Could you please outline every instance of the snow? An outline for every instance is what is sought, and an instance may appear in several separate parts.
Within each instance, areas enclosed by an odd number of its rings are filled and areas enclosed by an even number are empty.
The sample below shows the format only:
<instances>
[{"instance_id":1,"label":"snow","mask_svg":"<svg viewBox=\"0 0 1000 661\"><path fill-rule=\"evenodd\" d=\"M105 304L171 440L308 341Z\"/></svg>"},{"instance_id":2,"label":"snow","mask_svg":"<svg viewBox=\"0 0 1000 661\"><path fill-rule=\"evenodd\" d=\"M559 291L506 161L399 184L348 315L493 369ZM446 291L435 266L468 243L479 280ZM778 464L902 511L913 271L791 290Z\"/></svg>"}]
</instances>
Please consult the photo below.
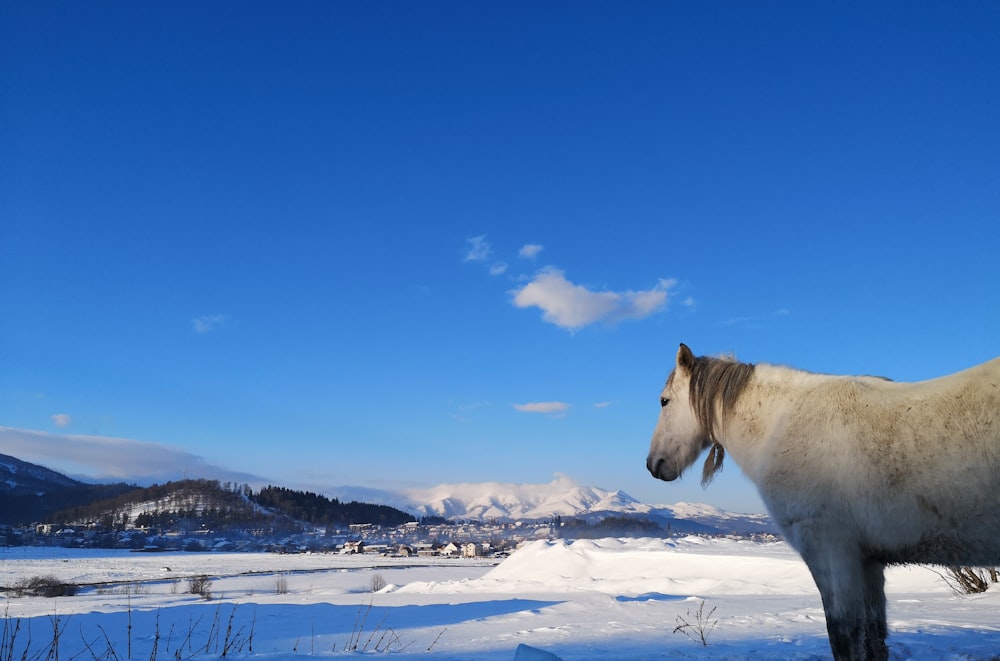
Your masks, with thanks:
<instances>
[{"instance_id":1,"label":"snow","mask_svg":"<svg viewBox=\"0 0 1000 661\"><path fill-rule=\"evenodd\" d=\"M140 553L20 547L0 550L0 570L7 588L34 576L50 576L83 586L76 595L56 598L5 596L4 658L21 658L25 644L32 648L25 658L43 658L58 628L60 659L232 658L271 661L311 656L342 657L350 652L387 653L394 659L486 660L577 659L830 659L820 599L803 564L786 544L689 537L677 539L613 539L530 542L502 562L484 559L394 558L367 555L212 553ZM894 567L887 572L891 659L993 659L1000 644L1000 590L973 596L955 595L932 568ZM715 623L706 646L674 628L685 622L695 626L700 605L706 623ZM187 592L190 576L211 576L211 601ZM376 573L386 584L377 594L370 591Z\"/></svg>"}]
</instances>

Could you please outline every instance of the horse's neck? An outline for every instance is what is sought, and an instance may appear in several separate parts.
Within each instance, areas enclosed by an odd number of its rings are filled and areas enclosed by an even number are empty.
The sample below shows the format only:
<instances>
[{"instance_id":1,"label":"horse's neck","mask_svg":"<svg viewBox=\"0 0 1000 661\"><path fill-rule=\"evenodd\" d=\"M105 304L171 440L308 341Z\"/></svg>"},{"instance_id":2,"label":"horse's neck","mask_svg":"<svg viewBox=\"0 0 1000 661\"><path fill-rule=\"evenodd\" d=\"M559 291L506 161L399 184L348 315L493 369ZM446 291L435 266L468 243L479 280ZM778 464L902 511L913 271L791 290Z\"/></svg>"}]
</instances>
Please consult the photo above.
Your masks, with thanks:
<instances>
[{"instance_id":1,"label":"horse's neck","mask_svg":"<svg viewBox=\"0 0 1000 661\"><path fill-rule=\"evenodd\" d=\"M749 477L753 479L767 439L774 433L775 429L795 406L802 392L815 386L826 379L837 378L766 364L757 364L754 376L726 416L722 426L721 441L726 451Z\"/></svg>"}]
</instances>

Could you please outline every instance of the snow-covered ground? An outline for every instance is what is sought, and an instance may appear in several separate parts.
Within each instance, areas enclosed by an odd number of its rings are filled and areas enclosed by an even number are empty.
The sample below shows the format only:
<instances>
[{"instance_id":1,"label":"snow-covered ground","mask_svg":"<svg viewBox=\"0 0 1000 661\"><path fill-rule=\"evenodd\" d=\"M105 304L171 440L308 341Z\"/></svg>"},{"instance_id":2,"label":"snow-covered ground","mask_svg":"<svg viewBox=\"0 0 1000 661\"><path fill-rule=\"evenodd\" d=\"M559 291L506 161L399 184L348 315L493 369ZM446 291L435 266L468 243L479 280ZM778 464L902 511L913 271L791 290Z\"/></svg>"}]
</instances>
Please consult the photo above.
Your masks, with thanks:
<instances>
[{"instance_id":1,"label":"snow-covered ground","mask_svg":"<svg viewBox=\"0 0 1000 661\"><path fill-rule=\"evenodd\" d=\"M545 659L539 649L565 659L830 659L819 597L803 564L788 546L691 537L677 540L627 539L533 542L503 561L444 559L397 559L369 556L315 555L144 553L26 548L0 549L0 582L8 587L35 576L49 576L83 586L74 597L5 597L0 660L54 658L49 647L58 637L59 658L85 661L230 658L271 660L365 652L400 659ZM888 572L890 647L892 659L993 659L1000 649L1000 590L975 596L956 596L937 573L925 567L895 567ZM191 576L210 575L211 601L188 593ZM707 647L696 640L699 606L707 631ZM378 593L370 592L376 574L386 584ZM675 634L674 628L685 622L693 626Z\"/></svg>"}]
</instances>

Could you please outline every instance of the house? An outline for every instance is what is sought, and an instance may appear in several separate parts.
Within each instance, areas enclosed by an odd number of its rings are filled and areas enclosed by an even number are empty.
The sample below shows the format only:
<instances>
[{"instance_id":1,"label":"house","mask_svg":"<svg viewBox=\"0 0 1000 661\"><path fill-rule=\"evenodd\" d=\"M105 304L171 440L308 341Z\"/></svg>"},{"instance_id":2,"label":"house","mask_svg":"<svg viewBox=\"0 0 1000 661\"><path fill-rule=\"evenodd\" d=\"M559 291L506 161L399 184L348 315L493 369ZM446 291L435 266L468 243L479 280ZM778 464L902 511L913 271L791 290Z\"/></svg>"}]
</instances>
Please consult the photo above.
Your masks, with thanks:
<instances>
[{"instance_id":1,"label":"house","mask_svg":"<svg viewBox=\"0 0 1000 661\"><path fill-rule=\"evenodd\" d=\"M344 554L360 554L364 553L365 545L363 540L357 540L355 541L346 541L341 552Z\"/></svg>"},{"instance_id":2,"label":"house","mask_svg":"<svg viewBox=\"0 0 1000 661\"><path fill-rule=\"evenodd\" d=\"M429 542L419 542L414 545L418 556L425 557L435 556L439 555L439 549Z\"/></svg>"}]
</instances>

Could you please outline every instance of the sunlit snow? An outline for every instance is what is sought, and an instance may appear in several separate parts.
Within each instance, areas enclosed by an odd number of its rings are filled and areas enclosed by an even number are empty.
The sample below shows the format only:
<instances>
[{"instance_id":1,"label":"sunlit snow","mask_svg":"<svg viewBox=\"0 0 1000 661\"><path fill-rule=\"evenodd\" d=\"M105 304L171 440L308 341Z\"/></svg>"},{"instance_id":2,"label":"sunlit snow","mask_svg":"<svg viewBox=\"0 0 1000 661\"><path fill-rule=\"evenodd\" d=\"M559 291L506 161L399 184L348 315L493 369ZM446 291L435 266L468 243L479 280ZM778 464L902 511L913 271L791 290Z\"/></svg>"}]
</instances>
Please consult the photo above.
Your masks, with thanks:
<instances>
[{"instance_id":1,"label":"sunlit snow","mask_svg":"<svg viewBox=\"0 0 1000 661\"><path fill-rule=\"evenodd\" d=\"M54 631L59 631L59 659L221 658L287 659L365 652L400 659L530 659L552 654L562 659L765 658L798 659L830 658L819 597L803 564L786 544L689 537L681 539L615 539L531 542L501 562L483 559L397 558L369 555L214 553L147 553L18 547L0 550L0 562L5 588L35 576L49 576L82 586L75 597L5 597L4 658L20 658L28 645L27 658L47 658ZM894 567L887 572L891 655L893 659L989 659L1000 649L1000 591L974 596L957 596L934 570L924 567ZM695 625L700 604L708 623L714 623L705 645L675 628L684 623ZM210 601L188 592L191 576L210 576ZM371 593L376 574L385 587Z\"/></svg>"}]
</instances>

